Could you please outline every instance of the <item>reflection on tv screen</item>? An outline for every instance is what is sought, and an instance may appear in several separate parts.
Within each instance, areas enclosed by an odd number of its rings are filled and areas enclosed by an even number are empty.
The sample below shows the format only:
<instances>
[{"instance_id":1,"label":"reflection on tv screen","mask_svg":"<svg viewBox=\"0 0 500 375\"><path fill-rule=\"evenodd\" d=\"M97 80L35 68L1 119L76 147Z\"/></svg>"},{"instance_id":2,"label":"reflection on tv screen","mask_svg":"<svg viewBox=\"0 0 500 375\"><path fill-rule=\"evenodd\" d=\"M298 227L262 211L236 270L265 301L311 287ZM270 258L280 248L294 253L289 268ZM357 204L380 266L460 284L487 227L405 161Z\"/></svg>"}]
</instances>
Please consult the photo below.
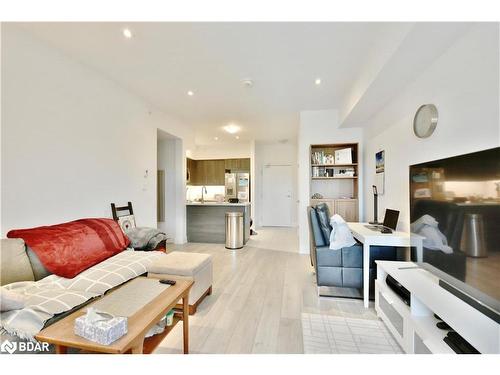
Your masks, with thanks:
<instances>
[{"instance_id":1,"label":"reflection on tv screen","mask_svg":"<svg viewBox=\"0 0 500 375\"><path fill-rule=\"evenodd\" d=\"M500 302L500 148L483 151L415 165L410 167L410 196L411 232L425 236L422 258L416 261L427 263Z\"/></svg>"}]
</instances>

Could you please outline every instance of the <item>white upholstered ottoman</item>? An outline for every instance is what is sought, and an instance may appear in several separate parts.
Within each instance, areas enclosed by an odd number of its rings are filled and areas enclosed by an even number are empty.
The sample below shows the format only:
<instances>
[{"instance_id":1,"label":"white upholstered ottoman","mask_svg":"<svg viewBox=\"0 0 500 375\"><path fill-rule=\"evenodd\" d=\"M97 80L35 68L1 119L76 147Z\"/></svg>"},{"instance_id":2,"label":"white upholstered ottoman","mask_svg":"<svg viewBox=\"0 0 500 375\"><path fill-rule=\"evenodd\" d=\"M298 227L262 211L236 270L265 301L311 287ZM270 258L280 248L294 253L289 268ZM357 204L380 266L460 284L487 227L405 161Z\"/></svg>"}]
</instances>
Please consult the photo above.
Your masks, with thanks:
<instances>
[{"instance_id":1,"label":"white upholstered ottoman","mask_svg":"<svg viewBox=\"0 0 500 375\"><path fill-rule=\"evenodd\" d=\"M149 267L148 277L153 277L167 279L171 276L177 278L185 278L193 280L194 282L189 295L189 314L191 315L195 313L198 306L206 296L212 294L212 283L213 275L212 256L209 254L181 252L174 251L166 255ZM176 306L182 308L182 305Z\"/></svg>"}]
</instances>

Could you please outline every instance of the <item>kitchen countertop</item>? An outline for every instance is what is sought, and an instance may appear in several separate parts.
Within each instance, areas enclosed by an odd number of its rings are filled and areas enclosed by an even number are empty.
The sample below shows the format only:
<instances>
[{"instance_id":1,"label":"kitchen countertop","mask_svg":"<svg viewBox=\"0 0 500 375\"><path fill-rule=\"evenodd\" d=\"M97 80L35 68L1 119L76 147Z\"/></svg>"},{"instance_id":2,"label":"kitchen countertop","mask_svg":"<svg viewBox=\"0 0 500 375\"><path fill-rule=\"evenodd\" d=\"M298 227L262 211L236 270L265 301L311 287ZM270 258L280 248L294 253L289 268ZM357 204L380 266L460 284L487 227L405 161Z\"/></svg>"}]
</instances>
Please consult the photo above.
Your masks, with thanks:
<instances>
[{"instance_id":1,"label":"kitchen countertop","mask_svg":"<svg viewBox=\"0 0 500 375\"><path fill-rule=\"evenodd\" d=\"M197 202L186 202L186 205L189 206L250 206L250 202L238 203L220 202L222 203L216 202L203 202L205 203Z\"/></svg>"}]
</instances>

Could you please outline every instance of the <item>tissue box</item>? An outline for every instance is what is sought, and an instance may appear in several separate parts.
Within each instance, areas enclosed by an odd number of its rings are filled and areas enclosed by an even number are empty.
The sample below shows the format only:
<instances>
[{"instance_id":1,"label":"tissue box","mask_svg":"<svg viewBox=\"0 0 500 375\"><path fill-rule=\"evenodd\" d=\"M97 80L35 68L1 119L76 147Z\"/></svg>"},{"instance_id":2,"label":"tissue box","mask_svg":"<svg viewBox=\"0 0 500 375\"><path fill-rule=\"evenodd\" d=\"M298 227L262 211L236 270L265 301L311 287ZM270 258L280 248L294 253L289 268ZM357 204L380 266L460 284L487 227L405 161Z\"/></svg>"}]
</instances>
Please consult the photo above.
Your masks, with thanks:
<instances>
[{"instance_id":1,"label":"tissue box","mask_svg":"<svg viewBox=\"0 0 500 375\"><path fill-rule=\"evenodd\" d=\"M77 335L98 343L104 345L108 345L115 341L127 333L128 328L127 325L127 317L112 317L108 319L91 322L89 322L85 315L75 319L74 333Z\"/></svg>"}]
</instances>

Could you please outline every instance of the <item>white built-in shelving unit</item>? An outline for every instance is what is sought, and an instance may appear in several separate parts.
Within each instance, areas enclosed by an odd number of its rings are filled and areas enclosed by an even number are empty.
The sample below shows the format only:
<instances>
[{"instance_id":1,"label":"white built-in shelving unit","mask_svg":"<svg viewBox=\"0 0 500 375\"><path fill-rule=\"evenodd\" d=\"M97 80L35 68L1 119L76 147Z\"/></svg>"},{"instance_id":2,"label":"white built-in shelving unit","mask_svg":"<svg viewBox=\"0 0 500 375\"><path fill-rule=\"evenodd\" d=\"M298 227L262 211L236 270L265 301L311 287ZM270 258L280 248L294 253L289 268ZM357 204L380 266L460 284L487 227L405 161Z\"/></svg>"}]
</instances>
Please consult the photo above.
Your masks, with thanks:
<instances>
[{"instance_id":1,"label":"white built-in shelving unit","mask_svg":"<svg viewBox=\"0 0 500 375\"><path fill-rule=\"evenodd\" d=\"M358 144L354 143L340 143L338 144L316 144L310 146L310 204L314 206L320 203L326 203L329 207L330 211L332 215L336 213L340 215L347 221L354 222L359 220L358 187L358 173L359 169L358 152ZM350 149L351 162L338 162L335 158L335 151ZM315 194L320 194L323 198L311 198Z\"/></svg>"}]
</instances>

